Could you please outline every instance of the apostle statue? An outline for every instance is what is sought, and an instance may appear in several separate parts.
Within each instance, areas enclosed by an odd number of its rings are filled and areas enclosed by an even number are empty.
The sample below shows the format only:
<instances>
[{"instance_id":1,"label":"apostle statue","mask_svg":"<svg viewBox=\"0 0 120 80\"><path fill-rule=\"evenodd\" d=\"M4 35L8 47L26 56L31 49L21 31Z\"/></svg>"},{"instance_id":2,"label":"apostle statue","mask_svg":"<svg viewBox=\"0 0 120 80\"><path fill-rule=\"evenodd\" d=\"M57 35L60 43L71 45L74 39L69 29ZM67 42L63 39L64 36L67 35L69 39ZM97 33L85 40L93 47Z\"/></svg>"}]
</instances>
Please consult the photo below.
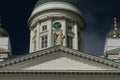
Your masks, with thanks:
<instances>
[{"instance_id":1,"label":"apostle statue","mask_svg":"<svg viewBox=\"0 0 120 80\"><path fill-rule=\"evenodd\" d=\"M62 45L63 45L63 41L64 37L61 30L59 31L55 31L55 46Z\"/></svg>"}]
</instances>

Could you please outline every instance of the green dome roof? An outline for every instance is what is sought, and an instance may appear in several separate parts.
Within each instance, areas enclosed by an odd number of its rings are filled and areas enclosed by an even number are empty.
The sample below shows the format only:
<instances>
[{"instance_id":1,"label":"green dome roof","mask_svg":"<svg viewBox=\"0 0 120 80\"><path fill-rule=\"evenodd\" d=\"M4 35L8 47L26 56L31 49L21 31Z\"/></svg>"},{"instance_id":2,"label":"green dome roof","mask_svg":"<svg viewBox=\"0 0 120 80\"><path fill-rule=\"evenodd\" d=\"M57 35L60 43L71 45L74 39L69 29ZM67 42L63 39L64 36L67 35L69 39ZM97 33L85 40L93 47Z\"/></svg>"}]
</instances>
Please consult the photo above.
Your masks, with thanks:
<instances>
[{"instance_id":1,"label":"green dome roof","mask_svg":"<svg viewBox=\"0 0 120 80\"><path fill-rule=\"evenodd\" d=\"M8 36L8 35L7 31L0 27L0 37L3 36Z\"/></svg>"},{"instance_id":2,"label":"green dome roof","mask_svg":"<svg viewBox=\"0 0 120 80\"><path fill-rule=\"evenodd\" d=\"M63 2L70 3L77 6L77 0L38 0L38 1L35 6L35 7L39 7L38 6L48 2Z\"/></svg>"},{"instance_id":3,"label":"green dome roof","mask_svg":"<svg viewBox=\"0 0 120 80\"><path fill-rule=\"evenodd\" d=\"M107 36L109 38L120 38L120 29L117 24L116 19L115 17L114 19L114 29L109 32Z\"/></svg>"},{"instance_id":4,"label":"green dome roof","mask_svg":"<svg viewBox=\"0 0 120 80\"><path fill-rule=\"evenodd\" d=\"M111 31L110 31L107 36L109 38L120 38L120 29L115 29Z\"/></svg>"}]
</instances>

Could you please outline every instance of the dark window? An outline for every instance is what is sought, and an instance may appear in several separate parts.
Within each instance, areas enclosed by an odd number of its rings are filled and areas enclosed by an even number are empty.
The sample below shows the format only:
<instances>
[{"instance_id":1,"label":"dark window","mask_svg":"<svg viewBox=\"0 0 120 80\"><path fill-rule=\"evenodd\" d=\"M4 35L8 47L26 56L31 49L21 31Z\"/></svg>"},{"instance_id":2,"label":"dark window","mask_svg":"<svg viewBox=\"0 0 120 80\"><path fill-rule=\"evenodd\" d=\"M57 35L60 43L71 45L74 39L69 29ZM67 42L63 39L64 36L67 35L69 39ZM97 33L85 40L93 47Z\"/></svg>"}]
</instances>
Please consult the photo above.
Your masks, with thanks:
<instances>
[{"instance_id":1,"label":"dark window","mask_svg":"<svg viewBox=\"0 0 120 80\"><path fill-rule=\"evenodd\" d=\"M68 26L67 29L68 32L72 32L72 26Z\"/></svg>"},{"instance_id":2,"label":"dark window","mask_svg":"<svg viewBox=\"0 0 120 80\"><path fill-rule=\"evenodd\" d=\"M71 36L67 36L67 47L69 48L73 48L73 38Z\"/></svg>"},{"instance_id":3,"label":"dark window","mask_svg":"<svg viewBox=\"0 0 120 80\"><path fill-rule=\"evenodd\" d=\"M48 39L47 35L44 36L42 36L41 39L42 43L41 41L42 45L42 46L40 47L45 48L47 47Z\"/></svg>"},{"instance_id":4,"label":"dark window","mask_svg":"<svg viewBox=\"0 0 120 80\"><path fill-rule=\"evenodd\" d=\"M45 25L42 27L42 31L48 30L47 29L47 25Z\"/></svg>"}]
</instances>

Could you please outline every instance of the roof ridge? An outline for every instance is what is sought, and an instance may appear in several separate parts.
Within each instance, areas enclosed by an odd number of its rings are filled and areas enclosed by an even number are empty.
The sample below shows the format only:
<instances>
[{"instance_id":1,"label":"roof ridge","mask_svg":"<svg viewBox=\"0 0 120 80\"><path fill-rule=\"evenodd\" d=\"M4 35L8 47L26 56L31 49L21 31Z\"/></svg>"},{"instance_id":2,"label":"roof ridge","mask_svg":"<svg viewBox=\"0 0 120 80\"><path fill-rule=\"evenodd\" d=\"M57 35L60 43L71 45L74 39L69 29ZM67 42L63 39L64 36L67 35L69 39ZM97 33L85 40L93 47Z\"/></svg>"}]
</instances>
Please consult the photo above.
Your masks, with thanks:
<instances>
[{"instance_id":1,"label":"roof ridge","mask_svg":"<svg viewBox=\"0 0 120 80\"><path fill-rule=\"evenodd\" d=\"M103 58L99 57L84 53L84 52L77 51L72 49L66 48L62 46L55 46L57 47L53 47L46 50L34 52L35 53L28 54L24 56L23 56L13 59L6 61L0 63L0 66L1 68L15 64L29 60L40 57L47 55L48 55L57 51L61 51L74 56L87 59L101 64L112 67L119 69L120 68L120 64L116 62Z\"/></svg>"}]
</instances>

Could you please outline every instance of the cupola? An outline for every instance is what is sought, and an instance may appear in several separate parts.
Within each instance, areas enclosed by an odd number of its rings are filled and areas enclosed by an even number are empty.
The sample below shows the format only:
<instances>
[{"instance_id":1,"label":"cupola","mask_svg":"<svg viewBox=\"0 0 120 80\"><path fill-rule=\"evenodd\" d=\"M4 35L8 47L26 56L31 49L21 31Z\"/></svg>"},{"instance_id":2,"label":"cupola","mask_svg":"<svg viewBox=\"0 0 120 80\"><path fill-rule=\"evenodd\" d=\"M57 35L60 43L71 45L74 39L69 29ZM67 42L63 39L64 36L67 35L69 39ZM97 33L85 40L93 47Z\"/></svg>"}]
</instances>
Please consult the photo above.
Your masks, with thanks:
<instances>
[{"instance_id":1,"label":"cupola","mask_svg":"<svg viewBox=\"0 0 120 80\"><path fill-rule=\"evenodd\" d=\"M35 6L34 10L33 10L31 15L28 21L28 23L30 31L30 52L32 52L45 49L52 47L59 46L64 46L72 49L79 50L83 51L83 45L82 38L83 40L82 34L85 27L85 22L80 9L77 5L77 0L38 0L38 1Z\"/></svg>"},{"instance_id":2,"label":"cupola","mask_svg":"<svg viewBox=\"0 0 120 80\"><path fill-rule=\"evenodd\" d=\"M107 58L113 60L118 61L119 57L120 41L120 29L117 23L117 20L115 16L114 20L114 24L113 28L107 35L105 44L104 53L105 58Z\"/></svg>"}]
</instances>

